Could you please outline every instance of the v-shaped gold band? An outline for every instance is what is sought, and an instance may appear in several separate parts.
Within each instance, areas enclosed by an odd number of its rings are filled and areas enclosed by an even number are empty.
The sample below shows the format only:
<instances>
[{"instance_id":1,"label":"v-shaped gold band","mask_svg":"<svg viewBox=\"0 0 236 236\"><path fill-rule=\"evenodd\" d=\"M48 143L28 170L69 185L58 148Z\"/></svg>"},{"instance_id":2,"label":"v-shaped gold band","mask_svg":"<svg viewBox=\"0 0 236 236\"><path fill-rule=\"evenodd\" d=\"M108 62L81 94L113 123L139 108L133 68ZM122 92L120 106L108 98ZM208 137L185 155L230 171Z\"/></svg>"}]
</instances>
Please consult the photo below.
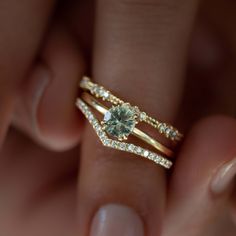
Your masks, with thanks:
<instances>
[{"instance_id":1,"label":"v-shaped gold band","mask_svg":"<svg viewBox=\"0 0 236 236\"><path fill-rule=\"evenodd\" d=\"M132 135L136 136L138 138L147 143L153 147L158 151L162 153L168 157L173 157L174 155L173 151L163 145L145 133L139 129L135 127L132 132ZM92 107L99 112L104 115L108 110L105 106L98 102L94 97L89 94L84 92L81 96L82 100L84 101Z\"/></svg>"},{"instance_id":2,"label":"v-shaped gold band","mask_svg":"<svg viewBox=\"0 0 236 236\"><path fill-rule=\"evenodd\" d=\"M169 160L162 156L147 149L138 146L131 143L123 142L110 139L102 128L101 124L100 123L92 112L89 107L84 101L79 98L76 101L76 106L80 109L94 129L99 138L104 146L122 151L129 152L144 158L148 160L150 160L157 164L162 166L168 169L172 166L173 163Z\"/></svg>"}]
</instances>

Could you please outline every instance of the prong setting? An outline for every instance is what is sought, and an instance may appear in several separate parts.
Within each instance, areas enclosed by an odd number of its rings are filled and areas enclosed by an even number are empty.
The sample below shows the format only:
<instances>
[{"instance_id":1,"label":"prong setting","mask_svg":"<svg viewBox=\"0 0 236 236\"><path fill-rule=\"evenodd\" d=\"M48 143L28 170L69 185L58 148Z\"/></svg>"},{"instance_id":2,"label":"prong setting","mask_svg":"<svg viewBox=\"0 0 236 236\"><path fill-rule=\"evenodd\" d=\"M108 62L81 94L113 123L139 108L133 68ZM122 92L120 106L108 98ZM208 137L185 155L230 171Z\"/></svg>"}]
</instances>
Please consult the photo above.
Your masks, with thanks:
<instances>
[{"instance_id":1,"label":"prong setting","mask_svg":"<svg viewBox=\"0 0 236 236\"><path fill-rule=\"evenodd\" d=\"M103 127L105 127L105 130L107 134L112 136L116 138L121 141L123 140L127 140L128 137L132 132L134 128L138 121L137 120L137 116L132 106L128 103L123 103L125 104L115 106L113 105L105 114L103 120Z\"/></svg>"}]
</instances>

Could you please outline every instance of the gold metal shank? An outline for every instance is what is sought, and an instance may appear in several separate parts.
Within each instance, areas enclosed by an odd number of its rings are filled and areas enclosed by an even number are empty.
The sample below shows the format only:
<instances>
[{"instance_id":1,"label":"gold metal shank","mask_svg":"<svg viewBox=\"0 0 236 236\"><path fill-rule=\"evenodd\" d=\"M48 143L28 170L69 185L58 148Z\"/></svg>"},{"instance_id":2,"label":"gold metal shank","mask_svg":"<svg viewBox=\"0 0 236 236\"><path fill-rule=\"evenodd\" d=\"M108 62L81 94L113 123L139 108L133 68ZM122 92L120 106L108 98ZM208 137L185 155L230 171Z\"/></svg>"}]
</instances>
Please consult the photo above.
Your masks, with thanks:
<instances>
[{"instance_id":1,"label":"gold metal shank","mask_svg":"<svg viewBox=\"0 0 236 236\"><path fill-rule=\"evenodd\" d=\"M175 128L171 125L157 120L148 115L144 112L140 111L138 107L136 107L139 112L139 121L144 122L150 125L156 129L158 130L158 132L165 136L167 138L175 142L181 141L183 137L183 134L182 134ZM115 105L120 105L125 103L126 102L117 97L103 87L93 82L92 82L90 78L86 76L84 76L80 83L80 87L85 90L90 92L93 95L98 98L102 98L105 102L106 101L110 102Z\"/></svg>"},{"instance_id":2,"label":"gold metal shank","mask_svg":"<svg viewBox=\"0 0 236 236\"><path fill-rule=\"evenodd\" d=\"M169 157L173 157L174 155L173 151L163 145L148 135L142 131L135 127L132 132L132 135L136 136L138 138L147 143L153 147L160 152ZM108 110L108 108L107 108L99 102L92 96L89 94L85 92L81 95L82 100L89 105L99 112L104 115Z\"/></svg>"}]
</instances>

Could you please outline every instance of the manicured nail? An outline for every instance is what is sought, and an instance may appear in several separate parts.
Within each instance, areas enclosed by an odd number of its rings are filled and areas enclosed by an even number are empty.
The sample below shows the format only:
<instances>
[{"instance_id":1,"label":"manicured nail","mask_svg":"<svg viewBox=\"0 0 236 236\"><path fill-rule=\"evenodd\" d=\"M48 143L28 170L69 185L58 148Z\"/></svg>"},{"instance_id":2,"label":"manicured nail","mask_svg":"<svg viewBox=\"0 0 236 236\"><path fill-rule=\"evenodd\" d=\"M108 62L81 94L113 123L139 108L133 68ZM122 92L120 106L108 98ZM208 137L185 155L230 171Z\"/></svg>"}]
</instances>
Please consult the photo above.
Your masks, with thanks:
<instances>
[{"instance_id":1,"label":"manicured nail","mask_svg":"<svg viewBox=\"0 0 236 236\"><path fill-rule=\"evenodd\" d=\"M223 193L227 191L230 187L236 175L236 158L234 158L234 159L222 165L213 177L211 184L211 189L214 194L218 195Z\"/></svg>"},{"instance_id":2,"label":"manicured nail","mask_svg":"<svg viewBox=\"0 0 236 236\"><path fill-rule=\"evenodd\" d=\"M93 219L91 229L90 236L144 236L144 228L143 223L139 215L132 209L122 205L110 204L104 206L98 210Z\"/></svg>"},{"instance_id":3,"label":"manicured nail","mask_svg":"<svg viewBox=\"0 0 236 236\"><path fill-rule=\"evenodd\" d=\"M50 78L50 74L47 68L43 65L38 65L33 72L31 79L30 87L28 96L28 100L29 104L28 103L29 113L31 114L29 114L32 124L35 129L35 131L38 131L37 117L38 107L41 99L48 84L49 84Z\"/></svg>"}]
</instances>

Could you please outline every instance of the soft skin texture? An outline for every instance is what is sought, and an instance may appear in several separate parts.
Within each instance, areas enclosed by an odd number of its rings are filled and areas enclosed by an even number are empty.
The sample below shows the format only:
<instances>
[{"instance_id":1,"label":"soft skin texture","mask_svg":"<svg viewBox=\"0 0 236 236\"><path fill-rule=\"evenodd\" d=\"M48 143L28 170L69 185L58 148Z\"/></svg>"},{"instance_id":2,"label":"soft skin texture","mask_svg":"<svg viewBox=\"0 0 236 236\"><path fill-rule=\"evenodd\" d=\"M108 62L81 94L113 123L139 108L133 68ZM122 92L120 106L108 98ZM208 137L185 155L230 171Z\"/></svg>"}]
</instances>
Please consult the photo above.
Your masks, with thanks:
<instances>
[{"instance_id":1,"label":"soft skin texture","mask_svg":"<svg viewBox=\"0 0 236 236\"><path fill-rule=\"evenodd\" d=\"M17 21L14 34L21 42L18 51L13 50L19 64L9 60L12 48L3 47L7 52L1 55L8 71L0 80L10 86L2 87L0 110L0 137L8 131L0 155L0 236L7 236L63 236L67 235L92 236L117 234L141 236L203 236L234 236L236 231L234 176L234 169L230 167L236 155L235 144L236 123L234 119L224 116L215 116L198 121L202 117L221 112L235 117L234 95L235 91L235 56L236 48L234 3L221 0L214 1L214 11L212 1L207 1L197 14L198 2L183 0L178 2L171 0L120 0L74 1L58 2L53 10L52 4L35 1L14 6L18 15L22 13L23 6L27 6L24 16L34 20L25 20L32 26L27 26L24 21ZM103 148L91 128L76 109L74 104L77 93L77 83L85 72L126 100L138 105L149 113L163 120L174 124L187 134L184 142L177 154L174 168L168 172L152 163L127 154ZM214 192L213 182L221 185L227 182L224 191L219 193ZM21 31L34 29L32 38ZM8 74L17 80L6 80ZM10 122L15 128L7 129ZM13 16L11 25L16 25ZM1 34L1 40L8 38ZM197 13L196 24L194 19Z\"/></svg>"},{"instance_id":2,"label":"soft skin texture","mask_svg":"<svg viewBox=\"0 0 236 236\"><path fill-rule=\"evenodd\" d=\"M0 143L3 138L6 130L11 120L11 115L18 90L19 85L23 81L30 66L34 58L43 36L51 13L54 1L53 0L47 1L42 1L38 0L30 1L25 0L18 4L11 0L3 0L0 4L0 29L1 33L0 42L0 49L1 53L0 58L1 77L0 82L0 96L1 100L0 107L1 116L0 121Z\"/></svg>"},{"instance_id":3,"label":"soft skin texture","mask_svg":"<svg viewBox=\"0 0 236 236\"><path fill-rule=\"evenodd\" d=\"M81 118L78 111L74 105L74 102L78 94L77 84L79 79L83 74L85 70L85 64L79 47L76 43L75 38L70 34L64 24L57 22L53 26L46 38L46 43L42 48L37 62L30 71L26 86L21 87L20 94L20 98L17 102L17 107L14 119L14 124L22 130L26 132L38 142L50 149L59 151L69 149L75 146L78 142L81 136Z\"/></svg>"},{"instance_id":4,"label":"soft skin texture","mask_svg":"<svg viewBox=\"0 0 236 236\"><path fill-rule=\"evenodd\" d=\"M229 204L231 197L233 201L232 191L232 187L228 186L221 194L212 192L210 187L212 182L216 176L216 173L220 171L222 164L226 165L236 158L236 148L235 144L236 136L236 120L223 117L212 117L198 123L192 130L188 136L186 141L182 148L172 176L171 181L167 213L165 220L165 225L163 235L168 236L185 234L189 236L200 235L235 235L233 221L229 220L230 214L230 206ZM231 179L231 184L233 183L233 179ZM227 227L228 233L225 233Z\"/></svg>"}]
</instances>

